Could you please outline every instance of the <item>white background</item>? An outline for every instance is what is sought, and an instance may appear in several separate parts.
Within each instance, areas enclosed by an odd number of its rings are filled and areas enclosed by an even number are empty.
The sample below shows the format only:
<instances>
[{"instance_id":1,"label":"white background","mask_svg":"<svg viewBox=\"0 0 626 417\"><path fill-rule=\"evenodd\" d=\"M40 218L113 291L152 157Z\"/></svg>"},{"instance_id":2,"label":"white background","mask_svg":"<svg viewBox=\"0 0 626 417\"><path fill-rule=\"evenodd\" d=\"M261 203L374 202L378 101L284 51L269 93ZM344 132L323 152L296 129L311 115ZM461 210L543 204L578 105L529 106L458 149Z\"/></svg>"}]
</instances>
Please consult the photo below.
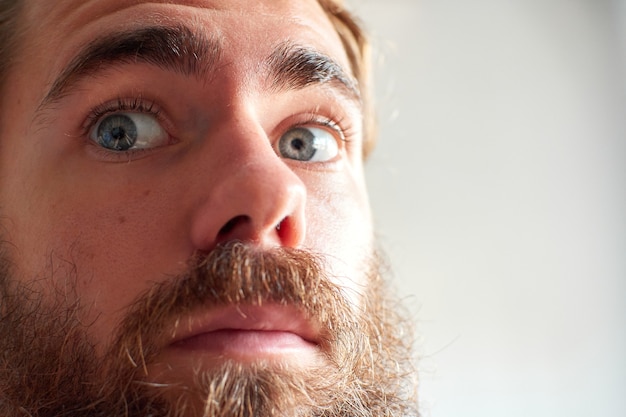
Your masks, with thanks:
<instances>
[{"instance_id":1,"label":"white background","mask_svg":"<svg viewBox=\"0 0 626 417\"><path fill-rule=\"evenodd\" d=\"M626 41L626 1L592 0L352 0L352 9L362 17L374 38L381 142L367 168L373 206L381 243L390 256L398 284L418 323L422 410L424 417L556 417L626 417Z\"/></svg>"}]
</instances>

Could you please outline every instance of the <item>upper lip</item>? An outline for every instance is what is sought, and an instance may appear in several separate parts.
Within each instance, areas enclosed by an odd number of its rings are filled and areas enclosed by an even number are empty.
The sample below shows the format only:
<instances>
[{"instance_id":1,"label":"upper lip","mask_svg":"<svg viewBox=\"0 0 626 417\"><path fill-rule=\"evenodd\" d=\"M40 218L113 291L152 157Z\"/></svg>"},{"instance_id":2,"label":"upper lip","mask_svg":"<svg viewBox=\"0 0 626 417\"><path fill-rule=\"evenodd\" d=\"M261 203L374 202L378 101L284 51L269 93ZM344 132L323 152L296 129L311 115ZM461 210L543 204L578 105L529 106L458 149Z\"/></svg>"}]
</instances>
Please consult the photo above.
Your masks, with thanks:
<instances>
[{"instance_id":1,"label":"upper lip","mask_svg":"<svg viewBox=\"0 0 626 417\"><path fill-rule=\"evenodd\" d=\"M266 305L262 306L241 305L235 306L218 307L210 310L192 314L185 319L177 320L171 334L171 344L172 344L204 334L222 330L260 331L286 332L295 334L308 342L319 344L319 330L300 310L294 307L278 305Z\"/></svg>"}]
</instances>

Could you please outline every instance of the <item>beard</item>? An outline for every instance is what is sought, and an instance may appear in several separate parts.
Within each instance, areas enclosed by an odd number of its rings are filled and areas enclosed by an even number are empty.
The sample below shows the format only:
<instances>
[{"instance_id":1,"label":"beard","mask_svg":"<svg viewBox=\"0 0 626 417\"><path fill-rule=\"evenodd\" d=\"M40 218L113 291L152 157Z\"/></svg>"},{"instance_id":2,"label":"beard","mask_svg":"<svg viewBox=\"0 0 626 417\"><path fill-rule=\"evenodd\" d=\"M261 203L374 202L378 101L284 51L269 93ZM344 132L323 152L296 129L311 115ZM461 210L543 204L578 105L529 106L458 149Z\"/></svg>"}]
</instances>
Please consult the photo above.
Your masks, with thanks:
<instances>
[{"instance_id":1,"label":"beard","mask_svg":"<svg viewBox=\"0 0 626 417\"><path fill-rule=\"evenodd\" d=\"M82 321L86 308L77 296L58 291L44 295L11 278L9 262L1 262L0 279L0 416L92 416L115 417L129 416L178 417L362 416L393 416L416 415L414 372L411 359L410 327L398 312L398 303L386 294L387 287L379 272L378 258L373 257L358 305L349 302L344 290L324 273L323 262L306 251L282 248L265 251L235 242L220 246L207 255L193 257L184 273L153 285L130 306L106 352L99 355L88 337L89 324ZM157 363L162 349L159 341L168 325L195 311L223 306L278 305L298 309L305 317L315 320L321 330L319 349L321 360L309 366L298 366L287 362L259 360L245 363L229 360L206 369L194 369L191 383L150 380L149 368Z\"/></svg>"}]
</instances>

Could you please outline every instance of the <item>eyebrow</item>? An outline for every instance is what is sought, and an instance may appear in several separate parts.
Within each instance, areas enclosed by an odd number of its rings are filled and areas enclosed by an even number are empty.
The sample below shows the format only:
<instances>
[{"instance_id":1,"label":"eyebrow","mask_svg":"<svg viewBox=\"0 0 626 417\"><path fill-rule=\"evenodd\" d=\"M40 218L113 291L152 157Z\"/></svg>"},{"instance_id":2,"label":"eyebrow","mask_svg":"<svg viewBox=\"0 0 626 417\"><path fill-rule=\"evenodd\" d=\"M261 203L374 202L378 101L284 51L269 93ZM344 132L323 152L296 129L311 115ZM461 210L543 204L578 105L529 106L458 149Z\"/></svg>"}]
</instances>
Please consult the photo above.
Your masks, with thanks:
<instances>
[{"instance_id":1,"label":"eyebrow","mask_svg":"<svg viewBox=\"0 0 626 417\"><path fill-rule=\"evenodd\" d=\"M302 89L314 84L334 84L342 90L348 98L358 103L362 101L357 81L347 74L339 64L331 58L311 48L294 45L288 42L279 46L267 60L270 71L269 80L273 89L278 91Z\"/></svg>"},{"instance_id":2,"label":"eyebrow","mask_svg":"<svg viewBox=\"0 0 626 417\"><path fill-rule=\"evenodd\" d=\"M129 64L144 63L181 73L187 76L194 76L203 77L215 70L216 65L220 60L222 49L219 41L202 36L198 36L186 26L155 26L107 35L91 42L72 60L55 80L42 102L41 107L62 98L79 80L104 70L109 66L114 67L121 64Z\"/></svg>"},{"instance_id":3,"label":"eyebrow","mask_svg":"<svg viewBox=\"0 0 626 417\"><path fill-rule=\"evenodd\" d=\"M90 42L75 56L55 80L39 106L39 110L67 95L77 83L83 79L119 65L144 63L182 74L186 76L208 77L215 71L222 58L223 48L220 40L196 33L186 26L153 26L105 35ZM277 47L265 61L266 66L269 70L268 81L274 91L298 90L316 84L333 84L349 99L361 105L361 98L357 82L343 70L341 66L331 58L311 48L296 45L290 42L285 42Z\"/></svg>"}]
</instances>

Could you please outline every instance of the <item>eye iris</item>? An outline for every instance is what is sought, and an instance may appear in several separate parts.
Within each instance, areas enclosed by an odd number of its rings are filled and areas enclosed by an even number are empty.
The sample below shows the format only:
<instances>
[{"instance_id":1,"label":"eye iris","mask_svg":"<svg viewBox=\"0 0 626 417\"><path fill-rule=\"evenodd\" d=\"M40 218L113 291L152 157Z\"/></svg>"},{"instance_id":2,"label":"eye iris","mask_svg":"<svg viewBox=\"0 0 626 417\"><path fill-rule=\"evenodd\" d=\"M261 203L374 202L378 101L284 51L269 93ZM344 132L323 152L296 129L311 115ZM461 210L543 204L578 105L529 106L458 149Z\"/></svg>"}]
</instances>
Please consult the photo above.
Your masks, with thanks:
<instances>
[{"instance_id":1,"label":"eye iris","mask_svg":"<svg viewBox=\"0 0 626 417\"><path fill-rule=\"evenodd\" d=\"M315 135L309 130L302 128L298 128L292 130L282 137L279 147L282 155L288 158L304 161L311 160L317 151L315 144Z\"/></svg>"},{"instance_id":2,"label":"eye iris","mask_svg":"<svg viewBox=\"0 0 626 417\"><path fill-rule=\"evenodd\" d=\"M133 146L137 139L137 129L136 125L132 119L125 115L113 115L103 120L98 129L98 141L103 147L114 150L120 151L127 150Z\"/></svg>"}]
</instances>

